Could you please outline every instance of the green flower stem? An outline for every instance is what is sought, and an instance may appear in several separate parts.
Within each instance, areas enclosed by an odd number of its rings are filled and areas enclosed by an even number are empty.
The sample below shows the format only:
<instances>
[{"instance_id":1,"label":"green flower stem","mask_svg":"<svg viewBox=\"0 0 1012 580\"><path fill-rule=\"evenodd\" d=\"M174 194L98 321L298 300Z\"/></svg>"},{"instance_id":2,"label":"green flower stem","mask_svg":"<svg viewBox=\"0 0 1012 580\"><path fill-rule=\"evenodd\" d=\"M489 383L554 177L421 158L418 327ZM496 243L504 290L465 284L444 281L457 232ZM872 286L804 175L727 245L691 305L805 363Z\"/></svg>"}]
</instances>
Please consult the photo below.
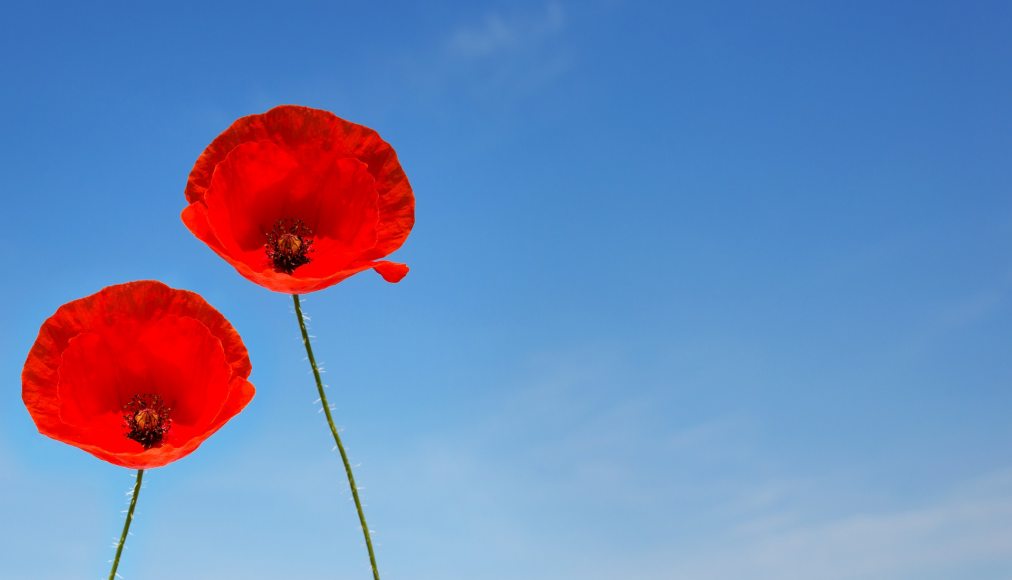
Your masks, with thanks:
<instances>
[{"instance_id":1,"label":"green flower stem","mask_svg":"<svg viewBox=\"0 0 1012 580\"><path fill-rule=\"evenodd\" d=\"M366 520L349 459L334 422L331 411L325 392L319 369L314 356L301 307L299 295L293 294L295 312L301 332L303 341L313 373L321 402L331 432L342 459L360 522L368 552L374 580L380 580L370 533Z\"/></svg>"},{"instance_id":2,"label":"green flower stem","mask_svg":"<svg viewBox=\"0 0 1012 580\"><path fill-rule=\"evenodd\" d=\"M144 469L137 470L136 480L123 529L116 551L109 576L109 580L115 579L121 556L129 531L143 479Z\"/></svg>"}]
</instances>

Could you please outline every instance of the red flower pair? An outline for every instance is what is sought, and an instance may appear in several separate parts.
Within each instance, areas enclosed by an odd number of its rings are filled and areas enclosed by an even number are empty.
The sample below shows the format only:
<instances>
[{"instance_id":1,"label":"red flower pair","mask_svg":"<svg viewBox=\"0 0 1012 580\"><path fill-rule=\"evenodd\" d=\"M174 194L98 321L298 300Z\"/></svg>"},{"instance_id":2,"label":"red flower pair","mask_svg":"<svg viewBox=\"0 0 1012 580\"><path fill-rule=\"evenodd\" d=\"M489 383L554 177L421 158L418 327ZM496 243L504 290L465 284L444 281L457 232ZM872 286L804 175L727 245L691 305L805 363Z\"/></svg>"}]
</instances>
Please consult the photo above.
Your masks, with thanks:
<instances>
[{"instance_id":1,"label":"red flower pair","mask_svg":"<svg viewBox=\"0 0 1012 580\"><path fill-rule=\"evenodd\" d=\"M333 421L297 295L323 289L366 269L374 269L388 282L398 282L407 274L408 266L380 259L402 246L414 223L414 195L391 147L372 130L343 120L325 111L283 105L263 114L241 118L211 143L196 162L185 189L188 205L181 217L188 228L245 277L273 291L292 294L299 326L331 433L342 458L367 547L374 580L380 580L374 550L349 460ZM109 577L114 579L146 468L162 466L190 453L251 401L255 388L247 381L251 368L246 349L233 327L198 295L149 281L109 287L91 296L66 304L44 323L28 357L22 375L24 401L41 433L78 447L116 465L138 469L134 491Z\"/></svg>"},{"instance_id":2,"label":"red flower pair","mask_svg":"<svg viewBox=\"0 0 1012 580\"><path fill-rule=\"evenodd\" d=\"M304 293L324 288L371 267L392 283L405 277L406 265L378 260L401 246L414 222L414 196L392 148L370 129L343 120L326 111L286 105L262 114L241 118L211 143L195 163L186 187L187 206L181 217L191 231L250 280L277 292ZM41 432L126 468L160 467L191 452L250 401L255 390L247 380L251 368L244 345L230 324L198 295L151 282L136 282L109 288L61 307L43 326L26 362L22 376L24 401Z\"/></svg>"}]
</instances>

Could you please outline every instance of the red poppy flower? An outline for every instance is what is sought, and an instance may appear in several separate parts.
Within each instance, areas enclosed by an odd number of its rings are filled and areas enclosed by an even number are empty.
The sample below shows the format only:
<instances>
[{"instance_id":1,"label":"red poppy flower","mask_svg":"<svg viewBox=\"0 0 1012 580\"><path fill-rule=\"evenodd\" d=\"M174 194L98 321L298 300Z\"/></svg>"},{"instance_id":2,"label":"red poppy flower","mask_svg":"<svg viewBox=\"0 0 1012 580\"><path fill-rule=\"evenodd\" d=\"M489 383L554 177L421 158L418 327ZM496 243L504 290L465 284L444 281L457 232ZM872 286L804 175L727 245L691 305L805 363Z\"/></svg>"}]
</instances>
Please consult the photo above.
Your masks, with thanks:
<instances>
[{"instance_id":1,"label":"red poppy flower","mask_svg":"<svg viewBox=\"0 0 1012 580\"><path fill-rule=\"evenodd\" d=\"M370 129L344 120L327 111L297 106L279 106L265 113L240 118L208 146L191 170L185 192L189 206L181 213L185 226L248 279L276 292L299 294L323 289L366 269L374 269L389 282L398 282L408 273L407 265L379 260L402 246L414 223L414 196L392 147Z\"/></svg>"},{"instance_id":2,"label":"red poppy flower","mask_svg":"<svg viewBox=\"0 0 1012 580\"><path fill-rule=\"evenodd\" d=\"M64 304L42 326L22 371L23 399L41 434L78 447L112 464L139 469L159 467L187 455L244 408L254 395L254 387L246 380L252 369L242 340L227 320L196 293L173 289L155 281L138 281L106 288L93 295Z\"/></svg>"}]
</instances>

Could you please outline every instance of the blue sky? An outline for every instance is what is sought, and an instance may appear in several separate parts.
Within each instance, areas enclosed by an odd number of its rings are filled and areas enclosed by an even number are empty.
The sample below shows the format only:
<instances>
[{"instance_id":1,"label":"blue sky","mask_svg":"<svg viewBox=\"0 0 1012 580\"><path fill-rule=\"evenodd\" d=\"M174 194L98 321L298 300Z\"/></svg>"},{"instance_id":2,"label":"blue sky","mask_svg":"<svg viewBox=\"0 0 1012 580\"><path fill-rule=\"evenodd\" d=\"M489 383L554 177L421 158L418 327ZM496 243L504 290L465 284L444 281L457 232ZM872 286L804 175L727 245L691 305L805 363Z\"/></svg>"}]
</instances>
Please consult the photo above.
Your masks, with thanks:
<instances>
[{"instance_id":1,"label":"blue sky","mask_svg":"<svg viewBox=\"0 0 1012 580\"><path fill-rule=\"evenodd\" d=\"M257 395L250 407L191 456L147 476L121 572L126 579L367 578L368 565L338 459L328 442L289 300L246 282L185 230L179 219L186 176L203 147L235 118L287 102L319 107L376 129L395 146L417 194L417 226L397 258L413 268L398 286L367 272L305 300L337 415L358 471L384 580L711 579L1005 580L1012 577L1012 130L1012 10L1007 3L879 2L671 2L541 0L505 2L352 3L172 3L159 8L131 3L6 3L0 33L4 225L0 232L6 284L0 285L0 394L0 578L45 580L104 577L133 474L37 434L20 400L20 368L42 321L60 305L110 284L149 277L201 293L233 322L250 349Z\"/></svg>"}]
</instances>

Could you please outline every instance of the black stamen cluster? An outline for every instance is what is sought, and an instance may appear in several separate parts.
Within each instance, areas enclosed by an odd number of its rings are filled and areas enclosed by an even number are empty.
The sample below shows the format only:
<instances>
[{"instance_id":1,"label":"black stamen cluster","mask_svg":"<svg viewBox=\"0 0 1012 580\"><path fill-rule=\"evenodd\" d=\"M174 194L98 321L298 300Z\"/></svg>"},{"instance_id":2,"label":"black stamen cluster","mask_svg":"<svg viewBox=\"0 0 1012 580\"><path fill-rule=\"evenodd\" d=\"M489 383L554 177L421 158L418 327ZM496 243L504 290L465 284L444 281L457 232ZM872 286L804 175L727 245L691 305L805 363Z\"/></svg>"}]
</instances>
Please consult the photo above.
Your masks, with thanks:
<instances>
[{"instance_id":1,"label":"black stamen cluster","mask_svg":"<svg viewBox=\"0 0 1012 580\"><path fill-rule=\"evenodd\" d=\"M160 444L171 425L170 413L171 409L165 406L159 396L155 394L140 394L135 396L123 407L124 411L123 417L128 431L126 436L142 445L145 449L149 449Z\"/></svg>"},{"instance_id":2,"label":"black stamen cluster","mask_svg":"<svg viewBox=\"0 0 1012 580\"><path fill-rule=\"evenodd\" d=\"M266 233L266 239L265 248L267 256L276 271L291 274L294 270L310 261L309 254L313 241L311 237L312 232L301 219L283 218L275 223L271 231Z\"/></svg>"}]
</instances>

